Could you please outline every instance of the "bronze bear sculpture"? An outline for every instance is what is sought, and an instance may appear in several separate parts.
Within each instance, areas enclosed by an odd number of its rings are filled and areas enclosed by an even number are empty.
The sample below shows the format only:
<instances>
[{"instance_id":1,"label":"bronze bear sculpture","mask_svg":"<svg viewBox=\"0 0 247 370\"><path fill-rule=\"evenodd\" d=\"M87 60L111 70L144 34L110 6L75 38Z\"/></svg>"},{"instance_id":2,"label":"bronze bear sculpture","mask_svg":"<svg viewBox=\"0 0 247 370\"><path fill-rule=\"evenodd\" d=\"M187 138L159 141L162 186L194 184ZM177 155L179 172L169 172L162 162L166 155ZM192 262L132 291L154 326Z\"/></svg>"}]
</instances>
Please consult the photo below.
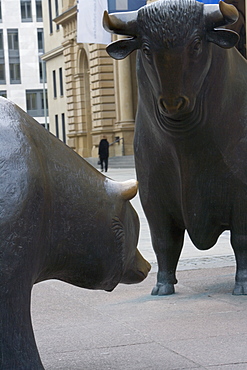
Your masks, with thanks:
<instances>
[{"instance_id":1,"label":"bronze bear sculpture","mask_svg":"<svg viewBox=\"0 0 247 370\"><path fill-rule=\"evenodd\" d=\"M247 89L247 62L234 46L238 42L239 36L235 31L228 29L238 18L238 10L233 6L220 1L219 5L206 5L193 0L161 0L142 7L138 11L112 14L105 12L103 21L105 29L113 33L130 36L129 38L118 40L107 46L107 51L113 58L122 59L137 49L138 107L136 121L134 145L137 176L139 183L141 201L149 223L154 251L157 256L158 265L157 284L152 291L152 295L166 295L174 293L174 286L177 282L176 270L183 244L185 229L197 248L203 250L211 248L223 231L230 230L232 247L236 258L236 274L233 294L238 295L247 294Z\"/></svg>"},{"instance_id":2,"label":"bronze bear sculpture","mask_svg":"<svg viewBox=\"0 0 247 370\"><path fill-rule=\"evenodd\" d=\"M91 166L71 149L46 130L18 107L4 98L0 98L0 228L1 232L0 251L0 370L14 370L43 369L35 341L30 316L30 297L33 284L49 279L58 279L83 288L112 291L118 283L138 283L147 276L150 266L136 248L139 234L139 219L129 201L136 193L137 185L135 180L124 183L118 183L104 176Z\"/></svg>"}]
</instances>

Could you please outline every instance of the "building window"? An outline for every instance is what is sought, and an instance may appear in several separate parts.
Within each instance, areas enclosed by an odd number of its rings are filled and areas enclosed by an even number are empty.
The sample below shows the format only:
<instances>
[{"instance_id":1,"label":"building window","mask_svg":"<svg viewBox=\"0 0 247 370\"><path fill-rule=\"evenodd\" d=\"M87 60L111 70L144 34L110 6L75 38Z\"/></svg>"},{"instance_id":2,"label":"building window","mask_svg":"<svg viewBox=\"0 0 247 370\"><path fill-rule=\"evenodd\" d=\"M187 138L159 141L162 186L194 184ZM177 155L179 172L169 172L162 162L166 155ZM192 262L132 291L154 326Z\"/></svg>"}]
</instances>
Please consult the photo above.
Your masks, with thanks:
<instances>
[{"instance_id":1,"label":"building window","mask_svg":"<svg viewBox=\"0 0 247 370\"><path fill-rule=\"evenodd\" d=\"M0 1L0 22L2 22L2 7L1 0Z\"/></svg>"},{"instance_id":2,"label":"building window","mask_svg":"<svg viewBox=\"0 0 247 370\"><path fill-rule=\"evenodd\" d=\"M57 94L56 79L56 72L57 71L53 70L53 94L54 98L57 98Z\"/></svg>"},{"instance_id":3,"label":"building window","mask_svg":"<svg viewBox=\"0 0 247 370\"><path fill-rule=\"evenodd\" d=\"M46 129L48 130L46 131L50 131L49 124L50 123L44 124L46 123L41 123L42 126Z\"/></svg>"},{"instance_id":4,"label":"building window","mask_svg":"<svg viewBox=\"0 0 247 370\"><path fill-rule=\"evenodd\" d=\"M0 84L6 84L5 70L5 66L4 59L0 58Z\"/></svg>"},{"instance_id":5,"label":"building window","mask_svg":"<svg viewBox=\"0 0 247 370\"><path fill-rule=\"evenodd\" d=\"M21 16L22 22L32 22L32 15L31 0L20 0L21 8Z\"/></svg>"},{"instance_id":6,"label":"building window","mask_svg":"<svg viewBox=\"0 0 247 370\"><path fill-rule=\"evenodd\" d=\"M37 34L38 50L39 54L43 54L44 52L44 33L42 28L38 28L37 30ZM39 56L39 69L40 81L41 83L46 82L46 63L41 60Z\"/></svg>"},{"instance_id":7,"label":"building window","mask_svg":"<svg viewBox=\"0 0 247 370\"><path fill-rule=\"evenodd\" d=\"M46 63L39 58L39 69L40 83L45 83L47 82L46 73Z\"/></svg>"},{"instance_id":8,"label":"building window","mask_svg":"<svg viewBox=\"0 0 247 370\"><path fill-rule=\"evenodd\" d=\"M43 21L42 8L42 0L36 0L36 18L37 22L41 22Z\"/></svg>"},{"instance_id":9,"label":"building window","mask_svg":"<svg viewBox=\"0 0 247 370\"><path fill-rule=\"evenodd\" d=\"M5 90L0 90L0 96L6 98L7 98L7 91Z\"/></svg>"},{"instance_id":10,"label":"building window","mask_svg":"<svg viewBox=\"0 0 247 370\"><path fill-rule=\"evenodd\" d=\"M63 138L63 142L66 143L66 136L65 121L65 114L63 113L61 114L62 128Z\"/></svg>"},{"instance_id":11,"label":"building window","mask_svg":"<svg viewBox=\"0 0 247 370\"><path fill-rule=\"evenodd\" d=\"M63 78L62 69L60 66L59 71L59 77L60 91L60 96L63 96L64 95L63 88Z\"/></svg>"},{"instance_id":12,"label":"building window","mask_svg":"<svg viewBox=\"0 0 247 370\"><path fill-rule=\"evenodd\" d=\"M3 51L4 51L3 42L3 29L0 29L0 50Z\"/></svg>"},{"instance_id":13,"label":"building window","mask_svg":"<svg viewBox=\"0 0 247 370\"><path fill-rule=\"evenodd\" d=\"M44 97L43 90L26 90L26 97L27 113L33 117L43 117L45 113L44 110ZM47 101L47 91L45 91L46 97L46 105L48 108Z\"/></svg>"},{"instance_id":14,"label":"building window","mask_svg":"<svg viewBox=\"0 0 247 370\"><path fill-rule=\"evenodd\" d=\"M0 29L0 84L4 84L6 83L5 70L4 50L3 43L3 31L4 30Z\"/></svg>"},{"instance_id":15,"label":"building window","mask_svg":"<svg viewBox=\"0 0 247 370\"><path fill-rule=\"evenodd\" d=\"M54 33L53 32L53 28L52 13L52 7L51 0L48 0L48 4L49 18L49 22L50 34Z\"/></svg>"},{"instance_id":16,"label":"building window","mask_svg":"<svg viewBox=\"0 0 247 370\"><path fill-rule=\"evenodd\" d=\"M18 33L18 29L9 29L7 30L8 36L8 46L9 52L16 56L17 53L17 51L19 56L19 48Z\"/></svg>"},{"instance_id":17,"label":"building window","mask_svg":"<svg viewBox=\"0 0 247 370\"><path fill-rule=\"evenodd\" d=\"M55 115L55 125L56 133L56 137L59 138L59 126L58 119L58 115Z\"/></svg>"},{"instance_id":18,"label":"building window","mask_svg":"<svg viewBox=\"0 0 247 370\"><path fill-rule=\"evenodd\" d=\"M59 11L58 0L55 0L55 8L56 18L59 14ZM57 32L60 28L60 27L57 23L56 28Z\"/></svg>"},{"instance_id":19,"label":"building window","mask_svg":"<svg viewBox=\"0 0 247 370\"><path fill-rule=\"evenodd\" d=\"M9 60L10 80L11 85L12 84L20 84L21 82L20 66L19 53L19 52L18 29L9 29L7 30L8 38L8 42Z\"/></svg>"},{"instance_id":20,"label":"building window","mask_svg":"<svg viewBox=\"0 0 247 370\"><path fill-rule=\"evenodd\" d=\"M38 52L40 53L44 53L44 33L42 28L38 28L37 30L37 34L38 48Z\"/></svg>"},{"instance_id":21,"label":"building window","mask_svg":"<svg viewBox=\"0 0 247 370\"><path fill-rule=\"evenodd\" d=\"M10 83L13 84L19 84L21 83L20 70L20 64L19 62L17 63L9 63L10 75Z\"/></svg>"}]
</instances>

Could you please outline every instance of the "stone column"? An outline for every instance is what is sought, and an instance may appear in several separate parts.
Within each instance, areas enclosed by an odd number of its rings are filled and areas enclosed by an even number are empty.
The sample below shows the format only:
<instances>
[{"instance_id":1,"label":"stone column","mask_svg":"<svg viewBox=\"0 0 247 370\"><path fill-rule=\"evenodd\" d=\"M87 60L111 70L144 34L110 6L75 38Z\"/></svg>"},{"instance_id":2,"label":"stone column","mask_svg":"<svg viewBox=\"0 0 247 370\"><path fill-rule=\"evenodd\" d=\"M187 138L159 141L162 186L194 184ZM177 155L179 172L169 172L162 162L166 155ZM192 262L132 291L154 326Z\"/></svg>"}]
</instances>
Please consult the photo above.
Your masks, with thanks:
<instances>
[{"instance_id":1,"label":"stone column","mask_svg":"<svg viewBox=\"0 0 247 370\"><path fill-rule=\"evenodd\" d=\"M125 125L132 124L134 123L133 102L132 84L131 77L131 70L130 61L129 57L125 58L125 59L118 61L118 83L119 105L119 111L118 124Z\"/></svg>"},{"instance_id":2,"label":"stone column","mask_svg":"<svg viewBox=\"0 0 247 370\"><path fill-rule=\"evenodd\" d=\"M119 142L114 147L116 156L121 155L133 155L133 138L134 134L135 112L135 107L133 93L134 89L133 87L132 72L131 59L128 55L124 60L114 61L115 91L116 89L116 122L114 130L115 134L115 138L119 138ZM113 40L124 38L127 37L118 36L114 36Z\"/></svg>"}]
</instances>

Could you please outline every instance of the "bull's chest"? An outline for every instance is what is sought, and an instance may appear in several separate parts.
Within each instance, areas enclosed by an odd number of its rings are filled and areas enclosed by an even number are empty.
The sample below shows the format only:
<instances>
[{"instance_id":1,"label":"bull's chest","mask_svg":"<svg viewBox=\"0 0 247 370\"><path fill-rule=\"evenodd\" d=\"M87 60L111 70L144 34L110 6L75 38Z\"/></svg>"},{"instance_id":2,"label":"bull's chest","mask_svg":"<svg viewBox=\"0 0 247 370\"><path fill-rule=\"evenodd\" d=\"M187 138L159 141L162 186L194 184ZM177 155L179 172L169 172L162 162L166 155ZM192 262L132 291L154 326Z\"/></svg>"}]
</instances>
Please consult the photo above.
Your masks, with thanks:
<instances>
[{"instance_id":1,"label":"bull's chest","mask_svg":"<svg viewBox=\"0 0 247 370\"><path fill-rule=\"evenodd\" d=\"M184 225L188 232L194 244L201 249L206 249L214 245L222 231L229 228L232 209L233 200L231 188L231 182L228 176L222 173L217 176L213 173L199 173L187 175L184 179L182 176L180 185L181 193L179 204Z\"/></svg>"},{"instance_id":2,"label":"bull's chest","mask_svg":"<svg viewBox=\"0 0 247 370\"><path fill-rule=\"evenodd\" d=\"M168 196L169 208L175 217L174 209L178 209L178 219L182 218L182 223L187 230L194 244L201 249L206 249L214 245L222 231L230 228L230 222L235 195L236 183L231 172L220 155L215 150L205 150L205 152L201 151L186 153L188 155L181 156L174 161L172 168L170 165L166 168L171 172L171 177L175 176L173 182L179 185L173 188L169 187L171 194L170 200Z\"/></svg>"}]
</instances>

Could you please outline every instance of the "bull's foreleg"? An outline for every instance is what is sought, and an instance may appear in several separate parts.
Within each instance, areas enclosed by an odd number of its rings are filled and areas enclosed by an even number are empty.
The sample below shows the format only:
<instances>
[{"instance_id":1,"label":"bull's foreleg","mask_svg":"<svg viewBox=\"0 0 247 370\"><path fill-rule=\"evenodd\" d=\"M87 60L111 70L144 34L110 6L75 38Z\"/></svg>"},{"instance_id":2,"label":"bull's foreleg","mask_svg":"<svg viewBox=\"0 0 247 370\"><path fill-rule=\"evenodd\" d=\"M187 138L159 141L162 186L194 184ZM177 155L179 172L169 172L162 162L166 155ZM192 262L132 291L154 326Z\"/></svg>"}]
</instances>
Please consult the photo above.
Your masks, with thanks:
<instances>
[{"instance_id":1,"label":"bull's foreleg","mask_svg":"<svg viewBox=\"0 0 247 370\"><path fill-rule=\"evenodd\" d=\"M235 254L236 262L236 267L235 286L233 291L233 295L247 295L247 235L242 235L236 234L232 232L231 237L231 244L233 248Z\"/></svg>"},{"instance_id":2,"label":"bull's foreleg","mask_svg":"<svg viewBox=\"0 0 247 370\"><path fill-rule=\"evenodd\" d=\"M158 267L157 280L157 284L153 289L151 295L169 295L175 293L174 285L177 283L176 274L176 270L178 262L181 252L183 244L184 236L184 230L174 226L164 228L162 236L158 234L157 230L151 228L153 247L157 257Z\"/></svg>"}]
</instances>

